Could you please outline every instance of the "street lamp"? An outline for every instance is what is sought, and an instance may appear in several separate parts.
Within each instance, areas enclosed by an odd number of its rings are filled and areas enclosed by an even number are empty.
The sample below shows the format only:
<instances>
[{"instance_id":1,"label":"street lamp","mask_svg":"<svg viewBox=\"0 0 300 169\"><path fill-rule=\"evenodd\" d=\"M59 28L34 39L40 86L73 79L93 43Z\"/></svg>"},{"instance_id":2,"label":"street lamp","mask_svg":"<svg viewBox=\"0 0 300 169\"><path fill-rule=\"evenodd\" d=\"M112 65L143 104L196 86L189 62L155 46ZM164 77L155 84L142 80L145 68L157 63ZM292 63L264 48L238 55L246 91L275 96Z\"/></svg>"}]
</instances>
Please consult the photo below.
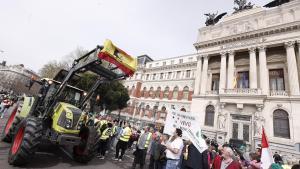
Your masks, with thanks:
<instances>
[{"instance_id":1,"label":"street lamp","mask_svg":"<svg viewBox=\"0 0 300 169\"><path fill-rule=\"evenodd\" d=\"M139 121L141 117L141 109L144 109L144 104L146 103L142 102L141 102L138 107L139 117Z\"/></svg>"},{"instance_id":2,"label":"street lamp","mask_svg":"<svg viewBox=\"0 0 300 169\"><path fill-rule=\"evenodd\" d=\"M156 114L159 106L159 102L156 102L156 103L153 109L154 110L153 123L155 123L156 118Z\"/></svg>"},{"instance_id":3,"label":"street lamp","mask_svg":"<svg viewBox=\"0 0 300 169\"><path fill-rule=\"evenodd\" d=\"M143 101L141 104L140 102L139 109L139 119L138 121L140 128L142 124L141 122L141 118L142 114L143 111L144 113L145 108L145 104ZM142 109L142 112L141 111Z\"/></svg>"}]
</instances>

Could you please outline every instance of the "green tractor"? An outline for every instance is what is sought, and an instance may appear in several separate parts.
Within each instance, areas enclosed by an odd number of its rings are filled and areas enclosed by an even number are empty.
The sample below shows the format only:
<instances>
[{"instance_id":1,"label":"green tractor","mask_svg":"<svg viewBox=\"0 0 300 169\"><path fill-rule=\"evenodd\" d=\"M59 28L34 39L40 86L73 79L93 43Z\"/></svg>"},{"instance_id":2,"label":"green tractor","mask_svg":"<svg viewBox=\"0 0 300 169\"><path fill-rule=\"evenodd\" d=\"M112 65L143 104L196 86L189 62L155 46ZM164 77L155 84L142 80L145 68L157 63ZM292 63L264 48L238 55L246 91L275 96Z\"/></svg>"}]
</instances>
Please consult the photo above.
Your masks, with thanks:
<instances>
[{"instance_id":1,"label":"green tractor","mask_svg":"<svg viewBox=\"0 0 300 169\"><path fill-rule=\"evenodd\" d=\"M24 97L13 110L2 133L2 140L8 142L12 142L9 152L8 160L9 164L18 166L28 163L42 143L46 141L60 146L69 147L73 152L73 160L83 163L86 163L93 159L95 155L99 139L99 135L93 123L94 119L89 119L89 116L84 111L86 103L96 90L102 83L108 83L117 80L122 80L131 75L136 71L137 64L137 60L130 56L120 49L113 45L111 41L106 40L104 46L98 46L94 49L78 59L74 60L73 64L69 71L60 71L54 79L44 79L35 82L40 84L41 88L37 96L29 97ZM73 81L80 79L79 74L87 71L99 75L92 88L87 93L71 85Z\"/></svg>"}]
</instances>

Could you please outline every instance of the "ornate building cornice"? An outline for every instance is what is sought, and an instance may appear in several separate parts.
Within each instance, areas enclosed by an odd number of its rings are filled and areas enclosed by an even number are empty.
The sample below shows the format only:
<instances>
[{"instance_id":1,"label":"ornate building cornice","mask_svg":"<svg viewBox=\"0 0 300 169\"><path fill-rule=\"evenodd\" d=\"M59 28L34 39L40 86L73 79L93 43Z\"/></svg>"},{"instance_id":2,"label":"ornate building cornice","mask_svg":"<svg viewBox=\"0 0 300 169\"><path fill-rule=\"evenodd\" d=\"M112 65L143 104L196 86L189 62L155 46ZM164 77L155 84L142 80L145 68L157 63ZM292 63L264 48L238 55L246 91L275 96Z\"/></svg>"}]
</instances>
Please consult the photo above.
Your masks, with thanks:
<instances>
[{"instance_id":1,"label":"ornate building cornice","mask_svg":"<svg viewBox=\"0 0 300 169\"><path fill-rule=\"evenodd\" d=\"M286 24L258 30L245 33L238 34L236 35L219 38L213 40L196 43L194 45L197 50L203 49L211 47L220 46L228 44L233 44L236 42L247 40L260 38L271 35L279 34L287 32L291 32L296 30L300 30L300 21L299 21L288 24Z\"/></svg>"},{"instance_id":2,"label":"ornate building cornice","mask_svg":"<svg viewBox=\"0 0 300 169\"><path fill-rule=\"evenodd\" d=\"M169 65L156 67L150 68L145 68L146 73L147 72L154 71L156 71L171 70L183 68L190 68L195 67L195 69L197 65L197 61L193 61L195 62L191 62L179 64Z\"/></svg>"}]
</instances>

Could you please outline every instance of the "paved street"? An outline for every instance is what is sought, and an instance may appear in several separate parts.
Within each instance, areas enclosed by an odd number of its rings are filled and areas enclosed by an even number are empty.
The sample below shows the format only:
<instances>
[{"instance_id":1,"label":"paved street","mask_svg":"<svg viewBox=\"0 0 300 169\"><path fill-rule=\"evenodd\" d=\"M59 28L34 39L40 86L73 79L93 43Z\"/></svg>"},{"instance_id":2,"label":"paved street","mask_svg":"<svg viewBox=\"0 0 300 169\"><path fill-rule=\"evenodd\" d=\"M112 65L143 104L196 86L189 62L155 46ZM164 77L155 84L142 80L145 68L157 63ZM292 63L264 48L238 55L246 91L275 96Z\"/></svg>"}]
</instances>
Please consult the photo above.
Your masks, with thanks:
<instances>
[{"instance_id":1,"label":"paved street","mask_svg":"<svg viewBox=\"0 0 300 169\"><path fill-rule=\"evenodd\" d=\"M113 152L109 152L107 159L103 160L100 160L96 158L86 165L75 162L67 155L62 150L55 146L46 146L41 148L34 157L30 163L23 167L14 167L9 165L7 161L8 152L9 150L10 144L5 143L0 141L0 169L24 168L35 169L43 168L56 169L67 169L65 168L79 169L83 168L88 169L96 169L100 168L111 169L129 169L132 163L132 159L128 156L125 157L123 162L117 162L110 159L113 157ZM4 119L0 119L0 129L2 133L8 114ZM132 154L129 151L128 154Z\"/></svg>"}]
</instances>

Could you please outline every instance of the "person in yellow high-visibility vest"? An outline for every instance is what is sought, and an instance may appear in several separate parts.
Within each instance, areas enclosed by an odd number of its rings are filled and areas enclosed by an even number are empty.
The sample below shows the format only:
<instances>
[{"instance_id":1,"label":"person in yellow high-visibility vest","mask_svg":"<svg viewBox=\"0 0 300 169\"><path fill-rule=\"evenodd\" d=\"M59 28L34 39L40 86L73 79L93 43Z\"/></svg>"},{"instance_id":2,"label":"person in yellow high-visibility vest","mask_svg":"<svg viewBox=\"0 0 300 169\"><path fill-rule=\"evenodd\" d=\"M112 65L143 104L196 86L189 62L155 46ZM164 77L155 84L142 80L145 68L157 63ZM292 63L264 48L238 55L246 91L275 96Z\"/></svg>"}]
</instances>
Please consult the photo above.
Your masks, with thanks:
<instances>
[{"instance_id":1,"label":"person in yellow high-visibility vest","mask_svg":"<svg viewBox=\"0 0 300 169\"><path fill-rule=\"evenodd\" d=\"M122 159L124 155L127 148L128 143L129 139L132 134L131 126L126 122L125 122L123 131L122 132L119 139L117 144L116 147L116 151L115 158L113 160L123 161L122 160ZM119 151L121 150L121 155L119 155Z\"/></svg>"},{"instance_id":2,"label":"person in yellow high-visibility vest","mask_svg":"<svg viewBox=\"0 0 300 169\"><path fill-rule=\"evenodd\" d=\"M104 159L105 157L105 153L107 149L107 145L110 137L111 136L112 126L113 126L112 123L107 123L107 128L103 130L103 132L101 134L99 143L98 152L99 153L97 157L99 157L99 159Z\"/></svg>"},{"instance_id":3,"label":"person in yellow high-visibility vest","mask_svg":"<svg viewBox=\"0 0 300 169\"><path fill-rule=\"evenodd\" d=\"M152 133L150 132L150 128L150 127L148 126L144 127L144 129L145 132L139 137L138 143L137 141L136 151L134 152L134 156L135 156L133 164L132 169L135 169L136 165L139 164L141 169L142 169L145 163L145 159L147 154L147 151L151 141L152 141Z\"/></svg>"},{"instance_id":4,"label":"person in yellow high-visibility vest","mask_svg":"<svg viewBox=\"0 0 300 169\"><path fill-rule=\"evenodd\" d=\"M116 145L115 142L117 141L118 129L119 125L118 127L119 123L118 125L118 120L114 120L113 123L112 131L111 133L111 137L109 142L109 146L111 149Z\"/></svg>"}]
</instances>

